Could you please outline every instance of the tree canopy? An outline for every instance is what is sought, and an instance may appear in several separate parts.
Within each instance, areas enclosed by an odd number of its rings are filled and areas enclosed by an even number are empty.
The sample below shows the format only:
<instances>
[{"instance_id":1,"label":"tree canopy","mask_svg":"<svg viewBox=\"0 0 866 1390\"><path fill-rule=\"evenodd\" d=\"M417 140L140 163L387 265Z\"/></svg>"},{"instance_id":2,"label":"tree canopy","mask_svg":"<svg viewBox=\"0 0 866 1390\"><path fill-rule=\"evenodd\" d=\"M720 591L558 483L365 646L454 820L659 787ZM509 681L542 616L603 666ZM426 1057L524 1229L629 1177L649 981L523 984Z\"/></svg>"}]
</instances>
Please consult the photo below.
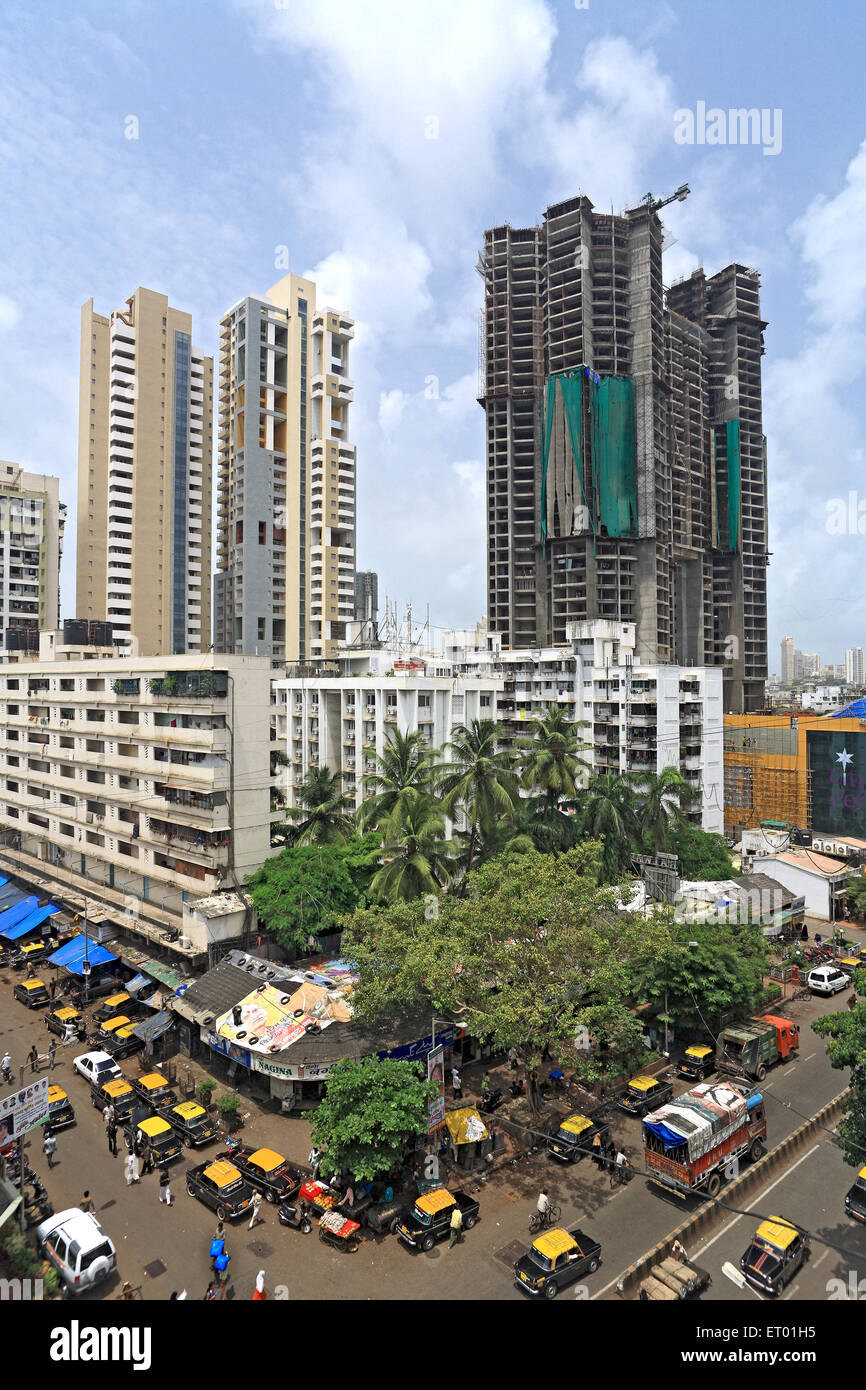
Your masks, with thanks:
<instances>
[{"instance_id":1,"label":"tree canopy","mask_svg":"<svg viewBox=\"0 0 866 1390\"><path fill-rule=\"evenodd\" d=\"M340 919L362 902L375 866L378 842L373 834L343 844L334 844L286 847L246 880L261 927L273 934L283 948L304 951L310 938L323 931L337 928Z\"/></svg>"},{"instance_id":2,"label":"tree canopy","mask_svg":"<svg viewBox=\"0 0 866 1390\"><path fill-rule=\"evenodd\" d=\"M842 1102L843 1114L838 1126L845 1163L859 1169L866 1161L866 966L854 972L854 996L850 997L847 1011L827 1014L813 1021L812 1028L817 1035L827 1040L827 1055L832 1067L841 1070L850 1068L850 1090Z\"/></svg>"},{"instance_id":3,"label":"tree canopy","mask_svg":"<svg viewBox=\"0 0 866 1390\"><path fill-rule=\"evenodd\" d=\"M690 822L683 822L672 831L670 842L670 851L678 856L681 876L688 881L713 881L734 878L736 874L728 847L722 835L705 831Z\"/></svg>"},{"instance_id":4,"label":"tree canopy","mask_svg":"<svg viewBox=\"0 0 866 1390\"><path fill-rule=\"evenodd\" d=\"M312 1118L311 1127L313 1142L326 1152L327 1168L331 1171L370 1181L385 1173L401 1159L406 1141L427 1131L429 1102L439 1094L438 1084L427 1081L421 1063L392 1059L367 1058L359 1061L343 1059L332 1068L326 1082L325 1095Z\"/></svg>"}]
</instances>

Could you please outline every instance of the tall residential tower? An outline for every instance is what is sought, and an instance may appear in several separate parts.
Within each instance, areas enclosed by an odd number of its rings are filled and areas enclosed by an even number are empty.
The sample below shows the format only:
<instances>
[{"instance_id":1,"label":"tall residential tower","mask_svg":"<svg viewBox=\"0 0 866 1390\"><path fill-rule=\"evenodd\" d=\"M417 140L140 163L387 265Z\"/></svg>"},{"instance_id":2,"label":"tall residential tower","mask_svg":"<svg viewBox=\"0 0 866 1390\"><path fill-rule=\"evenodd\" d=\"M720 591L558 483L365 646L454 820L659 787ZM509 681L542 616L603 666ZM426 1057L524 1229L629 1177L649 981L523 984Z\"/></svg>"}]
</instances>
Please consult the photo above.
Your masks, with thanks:
<instances>
[{"instance_id":1,"label":"tall residential tower","mask_svg":"<svg viewBox=\"0 0 866 1390\"><path fill-rule=\"evenodd\" d=\"M219 422L218 532L214 638L217 651L265 655L281 661L303 662L330 654L354 617L356 451L349 438L349 406L353 398L353 383L349 377L349 345L354 335L353 320L329 308L316 309L316 284L290 273L268 291L264 299L248 297L235 305L221 321Z\"/></svg>"},{"instance_id":2,"label":"tall residential tower","mask_svg":"<svg viewBox=\"0 0 866 1390\"><path fill-rule=\"evenodd\" d=\"M760 359L763 349L758 273L736 264L707 279L701 270L665 293L662 278L663 229L653 200L620 216L597 214L585 196L548 207L541 226L516 229L507 224L486 231L478 268L485 284L479 390L487 433L488 622L510 648L564 643L568 623L601 618L636 623L637 662L724 666L725 708L750 710L762 706L766 666L767 513L765 443L762 431Z\"/></svg>"},{"instance_id":3,"label":"tall residential tower","mask_svg":"<svg viewBox=\"0 0 866 1390\"><path fill-rule=\"evenodd\" d=\"M135 635L141 656L178 654L210 648L211 579L213 360L192 345L191 315L169 307L167 296L139 287L120 309L105 317L94 312L92 299L83 306L81 327L76 617L110 622L122 650Z\"/></svg>"},{"instance_id":4,"label":"tall residential tower","mask_svg":"<svg viewBox=\"0 0 866 1390\"><path fill-rule=\"evenodd\" d=\"M55 477L26 472L16 463L0 460L0 646L11 628L18 633L8 641L39 651L39 630L56 629L59 624L59 578L67 506L59 501L59 480Z\"/></svg>"}]
</instances>

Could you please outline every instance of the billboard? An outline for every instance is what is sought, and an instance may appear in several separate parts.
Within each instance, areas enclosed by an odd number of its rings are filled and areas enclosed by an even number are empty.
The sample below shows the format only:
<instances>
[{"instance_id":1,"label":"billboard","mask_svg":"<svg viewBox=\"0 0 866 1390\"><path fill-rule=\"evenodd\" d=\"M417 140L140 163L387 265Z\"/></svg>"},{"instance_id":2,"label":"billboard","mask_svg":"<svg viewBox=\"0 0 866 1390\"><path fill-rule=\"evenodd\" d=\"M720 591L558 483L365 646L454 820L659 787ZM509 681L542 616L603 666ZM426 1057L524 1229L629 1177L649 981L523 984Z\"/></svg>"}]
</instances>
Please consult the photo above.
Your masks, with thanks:
<instances>
[{"instance_id":1,"label":"billboard","mask_svg":"<svg viewBox=\"0 0 866 1390\"><path fill-rule=\"evenodd\" d=\"M48 1115L48 1099L49 1083L48 1078L44 1077L10 1095L0 1098L0 1150L12 1142L24 1137L28 1131L44 1122Z\"/></svg>"},{"instance_id":2,"label":"billboard","mask_svg":"<svg viewBox=\"0 0 866 1390\"><path fill-rule=\"evenodd\" d=\"M807 751L809 806L808 822L816 833L839 837L852 836L858 839L866 839L866 732L835 732L809 729L807 733Z\"/></svg>"},{"instance_id":3,"label":"billboard","mask_svg":"<svg viewBox=\"0 0 866 1390\"><path fill-rule=\"evenodd\" d=\"M438 1096L428 1103L428 1133L431 1133L442 1125L445 1119L445 1107L444 1044L439 1044L427 1054L427 1080L435 1082L438 1086Z\"/></svg>"}]
</instances>

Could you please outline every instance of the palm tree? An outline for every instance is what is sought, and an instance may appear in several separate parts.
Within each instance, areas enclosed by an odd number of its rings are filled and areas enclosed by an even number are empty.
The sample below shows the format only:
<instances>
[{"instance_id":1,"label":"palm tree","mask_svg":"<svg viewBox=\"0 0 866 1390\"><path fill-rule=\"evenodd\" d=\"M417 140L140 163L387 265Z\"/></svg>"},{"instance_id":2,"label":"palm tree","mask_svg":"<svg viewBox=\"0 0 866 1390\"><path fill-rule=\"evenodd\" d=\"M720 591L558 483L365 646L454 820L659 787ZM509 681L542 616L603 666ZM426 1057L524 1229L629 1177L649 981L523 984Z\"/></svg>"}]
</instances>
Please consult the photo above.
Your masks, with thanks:
<instances>
[{"instance_id":1,"label":"palm tree","mask_svg":"<svg viewBox=\"0 0 866 1390\"><path fill-rule=\"evenodd\" d=\"M423 734L418 731L407 735L392 727L388 732L383 751L380 755L372 748L364 748L364 757L376 757L377 771L363 775L362 784L369 791L358 813L360 827L373 827L393 815L406 790L429 792L437 753L429 748Z\"/></svg>"},{"instance_id":2,"label":"palm tree","mask_svg":"<svg viewBox=\"0 0 866 1390\"><path fill-rule=\"evenodd\" d=\"M685 820L684 811L695 800L696 794L695 790L674 766L667 766L659 773L649 771L632 774L630 780L638 796L638 819L641 831L652 840L654 852L657 854L669 845L672 831Z\"/></svg>"},{"instance_id":3,"label":"palm tree","mask_svg":"<svg viewBox=\"0 0 866 1390\"><path fill-rule=\"evenodd\" d=\"M473 865L479 835L489 835L499 822L512 823L519 800L519 784L510 753L498 749L501 730L494 720L474 719L469 725L459 724L445 750L452 755L452 760L437 770L436 781L445 814L453 819L459 809L463 811L468 823L467 847L465 873L469 873Z\"/></svg>"},{"instance_id":4,"label":"palm tree","mask_svg":"<svg viewBox=\"0 0 866 1390\"><path fill-rule=\"evenodd\" d=\"M582 833L589 838L602 840L604 846L603 859L605 878L610 881L618 877L629 864L638 833L634 793L626 778L611 772L592 777L583 795L580 817Z\"/></svg>"},{"instance_id":5,"label":"palm tree","mask_svg":"<svg viewBox=\"0 0 866 1390\"><path fill-rule=\"evenodd\" d=\"M391 817L386 818L380 826L383 836L381 851L382 864L371 880L369 890L371 896L386 901L417 899L427 894L435 894L449 878L455 855L454 845L445 839L445 814L432 797L414 789L406 789Z\"/></svg>"},{"instance_id":6,"label":"palm tree","mask_svg":"<svg viewBox=\"0 0 866 1390\"><path fill-rule=\"evenodd\" d=\"M522 785L527 788L537 787L545 797L550 811L556 810L562 800L573 801L577 794L579 772L592 773L592 765L579 755L591 746L579 738L577 730L587 727L587 721L570 721L561 707L550 705L544 713L532 721L530 734L517 740L517 746L521 753Z\"/></svg>"},{"instance_id":7,"label":"palm tree","mask_svg":"<svg viewBox=\"0 0 866 1390\"><path fill-rule=\"evenodd\" d=\"M296 822L288 837L294 844L340 844L352 839L355 830L350 799L343 793L340 773L332 773L325 765L311 768L296 790L298 806L287 808L287 816Z\"/></svg>"}]
</instances>

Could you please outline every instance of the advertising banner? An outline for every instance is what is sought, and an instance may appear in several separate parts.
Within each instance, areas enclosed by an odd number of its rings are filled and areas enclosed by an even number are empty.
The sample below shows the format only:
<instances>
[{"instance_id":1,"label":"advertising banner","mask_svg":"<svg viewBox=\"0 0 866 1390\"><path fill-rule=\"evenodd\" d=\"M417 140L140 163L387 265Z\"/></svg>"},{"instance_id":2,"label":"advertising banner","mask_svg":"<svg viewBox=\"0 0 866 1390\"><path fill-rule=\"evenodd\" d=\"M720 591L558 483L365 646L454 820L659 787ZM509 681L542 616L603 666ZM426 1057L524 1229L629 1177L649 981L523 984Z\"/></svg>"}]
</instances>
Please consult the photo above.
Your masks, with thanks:
<instances>
[{"instance_id":1,"label":"advertising banner","mask_svg":"<svg viewBox=\"0 0 866 1390\"><path fill-rule=\"evenodd\" d=\"M431 1133L442 1125L445 1119L445 1110L444 1045L440 1044L428 1053L427 1064L427 1079L438 1084L438 1097L428 1103L428 1133Z\"/></svg>"},{"instance_id":2,"label":"advertising banner","mask_svg":"<svg viewBox=\"0 0 866 1390\"><path fill-rule=\"evenodd\" d=\"M0 1099L0 1148L23 1137L28 1131L42 1123L48 1116L48 1100L49 1082L46 1076L15 1092Z\"/></svg>"}]
</instances>

